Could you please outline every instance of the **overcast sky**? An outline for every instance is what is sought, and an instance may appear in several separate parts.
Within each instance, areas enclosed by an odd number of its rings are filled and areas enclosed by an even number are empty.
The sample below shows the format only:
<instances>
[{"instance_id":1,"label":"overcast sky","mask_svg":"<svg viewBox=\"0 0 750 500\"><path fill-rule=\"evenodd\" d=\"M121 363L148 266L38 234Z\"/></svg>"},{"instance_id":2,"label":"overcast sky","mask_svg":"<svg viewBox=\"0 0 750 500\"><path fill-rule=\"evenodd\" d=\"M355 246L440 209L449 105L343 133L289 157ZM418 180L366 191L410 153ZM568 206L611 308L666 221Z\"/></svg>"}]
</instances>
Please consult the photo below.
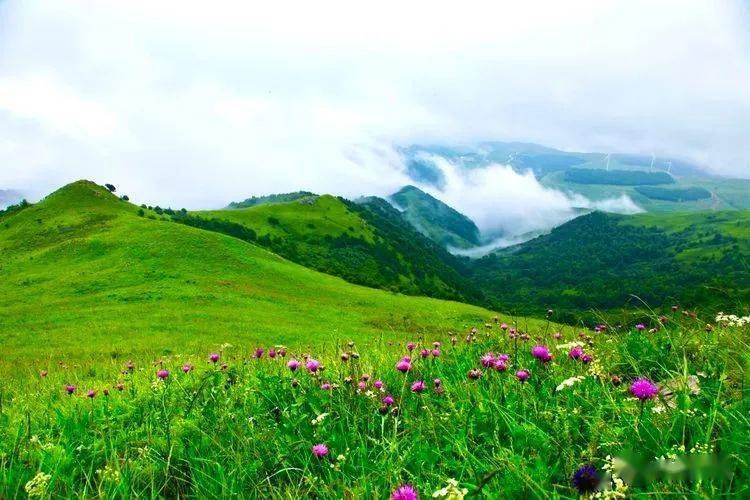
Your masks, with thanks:
<instances>
[{"instance_id":1,"label":"overcast sky","mask_svg":"<svg viewBox=\"0 0 750 500\"><path fill-rule=\"evenodd\" d=\"M572 150L635 152L683 157L708 164L717 173L750 177L750 10L747 1L695 0L502 2L450 2L450 8L435 2L351 2L216 2L11 0L0 3L0 188L18 188L36 196L78 177L114 183L135 201L192 208L221 206L249 195L300 189L351 196L388 193L406 182L394 144L524 140ZM519 178L499 189L524 190L530 180Z\"/></svg>"}]
</instances>

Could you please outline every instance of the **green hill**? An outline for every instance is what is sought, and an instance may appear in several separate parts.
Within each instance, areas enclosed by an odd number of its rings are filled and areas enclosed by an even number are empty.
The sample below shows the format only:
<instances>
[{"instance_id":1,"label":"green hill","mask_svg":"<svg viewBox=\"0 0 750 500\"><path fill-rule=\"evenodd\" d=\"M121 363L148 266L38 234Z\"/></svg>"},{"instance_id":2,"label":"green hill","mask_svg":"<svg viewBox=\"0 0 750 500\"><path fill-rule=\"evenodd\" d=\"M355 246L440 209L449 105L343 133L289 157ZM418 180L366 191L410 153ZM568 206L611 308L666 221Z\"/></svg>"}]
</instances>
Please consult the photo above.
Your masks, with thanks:
<instances>
[{"instance_id":1,"label":"green hill","mask_svg":"<svg viewBox=\"0 0 750 500\"><path fill-rule=\"evenodd\" d=\"M610 310L630 304L639 306L640 302L634 295L652 307L667 306L677 302L687 307L701 307L713 310L735 310L746 305L750 295L750 212L740 211L710 213L617 215L596 212L578 218L555 229L549 234L479 260L474 267L474 281L496 302L513 312L538 314L550 307L570 313L562 319L572 320L575 312L591 308Z\"/></svg>"},{"instance_id":2,"label":"green hill","mask_svg":"<svg viewBox=\"0 0 750 500\"><path fill-rule=\"evenodd\" d=\"M247 208L263 204L276 203L282 203L299 200L301 199L314 197L317 196L313 193L305 191L298 191L298 192L275 194L248 198L240 202L231 202L228 206L228 208Z\"/></svg>"},{"instance_id":3,"label":"green hill","mask_svg":"<svg viewBox=\"0 0 750 500\"><path fill-rule=\"evenodd\" d=\"M464 248L480 245L480 234L479 230L473 221L446 204L413 186L407 186L390 196L391 200L403 210L403 217L423 234L444 247L448 246Z\"/></svg>"},{"instance_id":4,"label":"green hill","mask_svg":"<svg viewBox=\"0 0 750 500\"><path fill-rule=\"evenodd\" d=\"M364 342L377 336L440 331L484 319L491 313L478 307L419 297L409 297L353 285L340 279L304 268L257 246L232 237L179 224L150 213L138 215L142 211L90 182L80 181L60 189L37 204L2 218L0 225L0 334L4 350L5 368L19 370L18 362L47 356L54 360L152 353L156 356L179 350L203 352L225 342L238 342L250 347L256 342L304 346L349 339ZM360 235L371 235L370 229L360 228ZM335 199L322 199L333 204Z\"/></svg>"},{"instance_id":5,"label":"green hill","mask_svg":"<svg viewBox=\"0 0 750 500\"><path fill-rule=\"evenodd\" d=\"M341 277L350 282L415 295L425 295L433 297L477 301L478 295L463 276L461 262L438 245L420 234L402 219L401 215L384 201L373 198L363 203L355 203L328 195L303 198L285 203L263 204L241 209L193 212L186 216L174 215L176 221L236 236L257 243L288 259L314 269Z\"/></svg>"}]
</instances>

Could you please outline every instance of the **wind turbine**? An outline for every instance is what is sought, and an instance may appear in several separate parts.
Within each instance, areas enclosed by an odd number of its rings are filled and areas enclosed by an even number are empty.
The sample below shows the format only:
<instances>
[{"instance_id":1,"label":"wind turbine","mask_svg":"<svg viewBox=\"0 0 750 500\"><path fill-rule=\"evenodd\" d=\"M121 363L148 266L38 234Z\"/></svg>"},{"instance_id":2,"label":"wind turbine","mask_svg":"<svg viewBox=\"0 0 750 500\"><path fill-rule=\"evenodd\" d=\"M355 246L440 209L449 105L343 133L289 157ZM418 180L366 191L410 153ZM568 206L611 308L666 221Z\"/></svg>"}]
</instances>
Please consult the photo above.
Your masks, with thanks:
<instances>
[{"instance_id":1,"label":"wind turbine","mask_svg":"<svg viewBox=\"0 0 750 500\"><path fill-rule=\"evenodd\" d=\"M610 163L611 153L608 153L606 156L606 171L609 171Z\"/></svg>"}]
</instances>

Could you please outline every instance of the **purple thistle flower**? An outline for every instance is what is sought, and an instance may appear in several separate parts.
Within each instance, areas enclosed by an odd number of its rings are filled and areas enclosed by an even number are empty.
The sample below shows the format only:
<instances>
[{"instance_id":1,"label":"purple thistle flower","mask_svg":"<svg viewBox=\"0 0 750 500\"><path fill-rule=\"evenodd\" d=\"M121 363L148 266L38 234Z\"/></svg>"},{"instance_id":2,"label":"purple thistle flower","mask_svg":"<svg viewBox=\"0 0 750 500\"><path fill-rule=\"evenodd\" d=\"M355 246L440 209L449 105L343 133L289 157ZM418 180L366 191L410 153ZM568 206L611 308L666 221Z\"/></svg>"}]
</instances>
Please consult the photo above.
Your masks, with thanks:
<instances>
[{"instance_id":1,"label":"purple thistle flower","mask_svg":"<svg viewBox=\"0 0 750 500\"><path fill-rule=\"evenodd\" d=\"M485 354L480 358L480 361L483 367L487 368L493 365L495 361L495 358L493 353L489 352Z\"/></svg>"},{"instance_id":2,"label":"purple thistle flower","mask_svg":"<svg viewBox=\"0 0 750 500\"><path fill-rule=\"evenodd\" d=\"M359 391L365 391L367 388L367 383L364 381L360 381L357 385Z\"/></svg>"},{"instance_id":3,"label":"purple thistle flower","mask_svg":"<svg viewBox=\"0 0 750 500\"><path fill-rule=\"evenodd\" d=\"M87 397L93 399L96 395L96 391L92 389L87 392Z\"/></svg>"},{"instance_id":4,"label":"purple thistle flower","mask_svg":"<svg viewBox=\"0 0 750 500\"><path fill-rule=\"evenodd\" d=\"M312 452L317 458L321 458L326 456L329 452L329 451L328 447L324 444L320 443L313 446L312 447Z\"/></svg>"},{"instance_id":5,"label":"purple thistle flower","mask_svg":"<svg viewBox=\"0 0 750 500\"><path fill-rule=\"evenodd\" d=\"M571 479L572 485L582 494L595 492L600 482L599 474L595 466L589 464L582 466L575 471Z\"/></svg>"},{"instance_id":6,"label":"purple thistle flower","mask_svg":"<svg viewBox=\"0 0 750 500\"><path fill-rule=\"evenodd\" d=\"M376 380L373 382L373 386L377 389L379 390L382 389L384 386L384 384L382 380Z\"/></svg>"},{"instance_id":7,"label":"purple thistle flower","mask_svg":"<svg viewBox=\"0 0 750 500\"><path fill-rule=\"evenodd\" d=\"M221 357L220 354L216 353L211 353L209 357L209 360L213 363L217 363Z\"/></svg>"},{"instance_id":8,"label":"purple thistle flower","mask_svg":"<svg viewBox=\"0 0 750 500\"><path fill-rule=\"evenodd\" d=\"M300 362L296 359L293 358L287 363L287 367L292 371L296 371L299 367L300 366Z\"/></svg>"},{"instance_id":9,"label":"purple thistle flower","mask_svg":"<svg viewBox=\"0 0 750 500\"><path fill-rule=\"evenodd\" d=\"M270 349L272 350L269 350L268 355L272 359L276 357L277 353L274 349Z\"/></svg>"},{"instance_id":10,"label":"purple thistle flower","mask_svg":"<svg viewBox=\"0 0 750 500\"><path fill-rule=\"evenodd\" d=\"M191 363L187 363L182 366L182 370L184 373L188 373L193 370L193 366Z\"/></svg>"},{"instance_id":11,"label":"purple thistle flower","mask_svg":"<svg viewBox=\"0 0 750 500\"><path fill-rule=\"evenodd\" d=\"M74 385L66 385L65 388L65 392L66 390L67 394L72 395L76 390L76 386Z\"/></svg>"},{"instance_id":12,"label":"purple thistle flower","mask_svg":"<svg viewBox=\"0 0 750 500\"><path fill-rule=\"evenodd\" d=\"M430 356L430 350L426 349L422 349L420 352L420 356L423 358L426 358Z\"/></svg>"},{"instance_id":13,"label":"purple thistle flower","mask_svg":"<svg viewBox=\"0 0 750 500\"><path fill-rule=\"evenodd\" d=\"M322 390L330 390L332 389L332 385L330 383L326 382L322 384L321 387Z\"/></svg>"},{"instance_id":14,"label":"purple thistle flower","mask_svg":"<svg viewBox=\"0 0 750 500\"><path fill-rule=\"evenodd\" d=\"M471 369L468 373L468 378L475 380L479 379L482 375L482 371L478 369Z\"/></svg>"},{"instance_id":15,"label":"purple thistle flower","mask_svg":"<svg viewBox=\"0 0 750 500\"><path fill-rule=\"evenodd\" d=\"M590 363L593 361L593 357L589 354L583 354L581 357L581 361L586 364Z\"/></svg>"},{"instance_id":16,"label":"purple thistle flower","mask_svg":"<svg viewBox=\"0 0 750 500\"><path fill-rule=\"evenodd\" d=\"M405 373L411 370L411 363L410 358L406 357L400 360L396 365L396 369L401 372Z\"/></svg>"},{"instance_id":17,"label":"purple thistle flower","mask_svg":"<svg viewBox=\"0 0 750 500\"><path fill-rule=\"evenodd\" d=\"M441 352L440 351L438 348L434 348L431 353L433 357L438 358L436 357L440 357Z\"/></svg>"},{"instance_id":18,"label":"purple thistle flower","mask_svg":"<svg viewBox=\"0 0 750 500\"><path fill-rule=\"evenodd\" d=\"M496 371L498 371L502 372L507 370L507 362L500 359L497 359L494 364L493 366Z\"/></svg>"},{"instance_id":19,"label":"purple thistle flower","mask_svg":"<svg viewBox=\"0 0 750 500\"><path fill-rule=\"evenodd\" d=\"M516 373L516 377L521 383L525 382L529 379L530 375L530 373L526 370L518 370Z\"/></svg>"},{"instance_id":20,"label":"purple thistle flower","mask_svg":"<svg viewBox=\"0 0 750 500\"><path fill-rule=\"evenodd\" d=\"M391 497L392 500L418 500L418 495L415 489L410 485L406 484L401 486L400 486L393 491Z\"/></svg>"},{"instance_id":21,"label":"purple thistle flower","mask_svg":"<svg viewBox=\"0 0 750 500\"><path fill-rule=\"evenodd\" d=\"M260 348L256 348L256 349L253 356L257 359L263 358L262 357L265 351L263 350L265 349L258 347Z\"/></svg>"},{"instance_id":22,"label":"purple thistle flower","mask_svg":"<svg viewBox=\"0 0 750 500\"><path fill-rule=\"evenodd\" d=\"M503 354L505 353L501 354L500 354L497 356L497 360L507 363L508 362L510 358L509 354Z\"/></svg>"},{"instance_id":23,"label":"purple thistle flower","mask_svg":"<svg viewBox=\"0 0 750 500\"><path fill-rule=\"evenodd\" d=\"M640 323L636 324L636 329L640 332L645 330L646 328L646 327L643 323Z\"/></svg>"},{"instance_id":24,"label":"purple thistle flower","mask_svg":"<svg viewBox=\"0 0 750 500\"><path fill-rule=\"evenodd\" d=\"M383 405L390 406L394 404L395 400L392 395L389 394L382 398Z\"/></svg>"},{"instance_id":25,"label":"purple thistle flower","mask_svg":"<svg viewBox=\"0 0 750 500\"><path fill-rule=\"evenodd\" d=\"M278 350L278 355L283 358L284 357L285 357L287 352L285 348L282 348Z\"/></svg>"},{"instance_id":26,"label":"purple thistle flower","mask_svg":"<svg viewBox=\"0 0 750 500\"><path fill-rule=\"evenodd\" d=\"M414 342L408 342L406 346L407 350L411 352L412 351L415 349L416 345Z\"/></svg>"},{"instance_id":27,"label":"purple thistle flower","mask_svg":"<svg viewBox=\"0 0 750 500\"><path fill-rule=\"evenodd\" d=\"M423 392L426 388L426 384L421 380L419 380L414 382L411 386L411 391L415 393L419 393Z\"/></svg>"},{"instance_id":28,"label":"purple thistle flower","mask_svg":"<svg viewBox=\"0 0 750 500\"><path fill-rule=\"evenodd\" d=\"M638 378L631 384L630 391L632 395L642 401L655 398L658 393L658 387L647 378Z\"/></svg>"},{"instance_id":29,"label":"purple thistle flower","mask_svg":"<svg viewBox=\"0 0 750 500\"><path fill-rule=\"evenodd\" d=\"M581 358L582 357L584 353L582 347L578 346L573 346L575 347L571 348L568 354L569 357L576 360Z\"/></svg>"},{"instance_id":30,"label":"purple thistle flower","mask_svg":"<svg viewBox=\"0 0 750 500\"><path fill-rule=\"evenodd\" d=\"M547 347L542 345L535 345L531 350L531 355L544 363L551 361L552 355Z\"/></svg>"},{"instance_id":31,"label":"purple thistle flower","mask_svg":"<svg viewBox=\"0 0 750 500\"><path fill-rule=\"evenodd\" d=\"M319 361L315 359L311 358L307 361L306 366L307 370L313 373L317 372L321 365Z\"/></svg>"},{"instance_id":32,"label":"purple thistle flower","mask_svg":"<svg viewBox=\"0 0 750 500\"><path fill-rule=\"evenodd\" d=\"M508 325L506 323L502 323L500 326L501 329L505 331L506 330L508 329Z\"/></svg>"},{"instance_id":33,"label":"purple thistle flower","mask_svg":"<svg viewBox=\"0 0 750 500\"><path fill-rule=\"evenodd\" d=\"M442 384L442 380L439 378L435 378L433 381L434 385L436 388L441 386Z\"/></svg>"},{"instance_id":34,"label":"purple thistle flower","mask_svg":"<svg viewBox=\"0 0 750 500\"><path fill-rule=\"evenodd\" d=\"M157 371L157 377L162 380L164 380L168 378L169 376L169 371L165 369L160 369L162 370Z\"/></svg>"}]
</instances>

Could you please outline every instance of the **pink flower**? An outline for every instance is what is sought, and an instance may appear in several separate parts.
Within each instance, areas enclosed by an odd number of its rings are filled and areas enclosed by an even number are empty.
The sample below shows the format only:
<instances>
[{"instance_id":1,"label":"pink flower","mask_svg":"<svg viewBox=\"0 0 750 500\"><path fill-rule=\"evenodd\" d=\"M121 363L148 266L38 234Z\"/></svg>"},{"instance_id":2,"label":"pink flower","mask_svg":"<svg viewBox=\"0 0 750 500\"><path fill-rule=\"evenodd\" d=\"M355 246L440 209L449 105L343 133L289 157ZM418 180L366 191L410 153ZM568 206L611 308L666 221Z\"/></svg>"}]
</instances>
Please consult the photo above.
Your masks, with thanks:
<instances>
[{"instance_id":1,"label":"pink flower","mask_svg":"<svg viewBox=\"0 0 750 500\"><path fill-rule=\"evenodd\" d=\"M321 387L322 390L330 390L332 389L332 385L330 383L326 382L322 384Z\"/></svg>"},{"instance_id":2,"label":"pink flower","mask_svg":"<svg viewBox=\"0 0 750 500\"><path fill-rule=\"evenodd\" d=\"M592 362L593 361L593 357L589 354L583 354L581 357L582 362L587 364Z\"/></svg>"},{"instance_id":3,"label":"pink flower","mask_svg":"<svg viewBox=\"0 0 750 500\"><path fill-rule=\"evenodd\" d=\"M414 342L408 342L406 346L408 351L412 351L415 349L416 345Z\"/></svg>"},{"instance_id":4,"label":"pink flower","mask_svg":"<svg viewBox=\"0 0 750 500\"><path fill-rule=\"evenodd\" d=\"M379 390L382 389L384 386L384 384L382 380L376 380L373 382L373 386L377 389Z\"/></svg>"},{"instance_id":5,"label":"pink flower","mask_svg":"<svg viewBox=\"0 0 750 500\"><path fill-rule=\"evenodd\" d=\"M420 352L420 356L423 358L426 358L430 356L430 350L426 349L422 349Z\"/></svg>"},{"instance_id":6,"label":"pink flower","mask_svg":"<svg viewBox=\"0 0 750 500\"><path fill-rule=\"evenodd\" d=\"M520 382L524 382L528 380L530 376L530 373L526 370L519 370L515 373L517 378Z\"/></svg>"},{"instance_id":7,"label":"pink flower","mask_svg":"<svg viewBox=\"0 0 750 500\"><path fill-rule=\"evenodd\" d=\"M501 359L497 359L494 364L493 366L495 370L502 372L507 370L507 363Z\"/></svg>"},{"instance_id":8,"label":"pink flower","mask_svg":"<svg viewBox=\"0 0 750 500\"><path fill-rule=\"evenodd\" d=\"M258 347L260 348L256 348L256 349L253 356L257 359L263 358L262 357L265 351L263 350L265 349Z\"/></svg>"},{"instance_id":9,"label":"pink flower","mask_svg":"<svg viewBox=\"0 0 750 500\"><path fill-rule=\"evenodd\" d=\"M569 350L568 356L572 359L580 359L583 354L583 348L579 346L575 346Z\"/></svg>"},{"instance_id":10,"label":"pink flower","mask_svg":"<svg viewBox=\"0 0 750 500\"><path fill-rule=\"evenodd\" d=\"M328 455L329 451L328 447L324 444L320 443L313 446L312 447L312 453L318 458L322 458Z\"/></svg>"},{"instance_id":11,"label":"pink flower","mask_svg":"<svg viewBox=\"0 0 750 500\"><path fill-rule=\"evenodd\" d=\"M411 391L415 393L419 393L423 392L426 388L426 384L421 380L419 380L414 382L411 386Z\"/></svg>"},{"instance_id":12,"label":"pink flower","mask_svg":"<svg viewBox=\"0 0 750 500\"><path fill-rule=\"evenodd\" d=\"M439 349L437 348L436 348L432 350L432 356L436 358L440 356L441 353Z\"/></svg>"},{"instance_id":13,"label":"pink flower","mask_svg":"<svg viewBox=\"0 0 750 500\"><path fill-rule=\"evenodd\" d=\"M395 400L390 394L389 394L382 398L383 405L390 406L394 404Z\"/></svg>"},{"instance_id":14,"label":"pink flower","mask_svg":"<svg viewBox=\"0 0 750 500\"><path fill-rule=\"evenodd\" d=\"M89 390L87 393L87 397L93 399L96 395L96 391L94 390Z\"/></svg>"},{"instance_id":15,"label":"pink flower","mask_svg":"<svg viewBox=\"0 0 750 500\"><path fill-rule=\"evenodd\" d=\"M406 357L403 357L396 365L396 369L401 372L405 373L411 370L411 362L410 358Z\"/></svg>"},{"instance_id":16,"label":"pink flower","mask_svg":"<svg viewBox=\"0 0 750 500\"><path fill-rule=\"evenodd\" d=\"M391 499L394 500L418 500L418 495L415 489L410 485L407 484L400 486L392 492Z\"/></svg>"},{"instance_id":17,"label":"pink flower","mask_svg":"<svg viewBox=\"0 0 750 500\"><path fill-rule=\"evenodd\" d=\"M321 365L319 361L312 358L311 358L306 362L306 367L310 372L314 373L318 371Z\"/></svg>"},{"instance_id":18,"label":"pink flower","mask_svg":"<svg viewBox=\"0 0 750 500\"><path fill-rule=\"evenodd\" d=\"M296 359L292 358L287 364L288 368L292 371L296 371L299 367L300 366L300 362Z\"/></svg>"},{"instance_id":19,"label":"pink flower","mask_svg":"<svg viewBox=\"0 0 750 500\"><path fill-rule=\"evenodd\" d=\"M209 357L209 360L214 363L217 363L221 357L220 354L216 353L211 353Z\"/></svg>"},{"instance_id":20,"label":"pink flower","mask_svg":"<svg viewBox=\"0 0 750 500\"><path fill-rule=\"evenodd\" d=\"M642 401L655 398L658 393L658 387L647 378L638 378L631 384L630 391L632 395Z\"/></svg>"},{"instance_id":21,"label":"pink flower","mask_svg":"<svg viewBox=\"0 0 750 500\"><path fill-rule=\"evenodd\" d=\"M278 350L278 355L281 357L285 357L287 352L285 348L282 348Z\"/></svg>"},{"instance_id":22,"label":"pink flower","mask_svg":"<svg viewBox=\"0 0 750 500\"><path fill-rule=\"evenodd\" d=\"M363 391L367 389L367 383L363 381L360 381L357 385L359 391Z\"/></svg>"},{"instance_id":23,"label":"pink flower","mask_svg":"<svg viewBox=\"0 0 750 500\"><path fill-rule=\"evenodd\" d=\"M269 350L268 355L272 359L276 357L277 353L274 349L270 349L272 350Z\"/></svg>"},{"instance_id":24,"label":"pink flower","mask_svg":"<svg viewBox=\"0 0 750 500\"><path fill-rule=\"evenodd\" d=\"M435 378L433 381L435 387L440 387L442 384L442 380L439 378Z\"/></svg>"},{"instance_id":25,"label":"pink flower","mask_svg":"<svg viewBox=\"0 0 750 500\"><path fill-rule=\"evenodd\" d=\"M168 378L169 376L169 371L165 369L160 369L162 370L157 371L157 377L162 380L164 380Z\"/></svg>"},{"instance_id":26,"label":"pink flower","mask_svg":"<svg viewBox=\"0 0 750 500\"><path fill-rule=\"evenodd\" d=\"M65 391L70 395L74 393L76 390L76 386L74 385L66 385L65 387Z\"/></svg>"},{"instance_id":27,"label":"pink flower","mask_svg":"<svg viewBox=\"0 0 750 500\"><path fill-rule=\"evenodd\" d=\"M500 326L501 329L505 331L506 330L508 330L508 325L506 323L502 323Z\"/></svg>"},{"instance_id":28,"label":"pink flower","mask_svg":"<svg viewBox=\"0 0 750 500\"><path fill-rule=\"evenodd\" d=\"M532 347L531 352L532 356L544 363L551 361L552 356L549 350L546 346L540 345Z\"/></svg>"},{"instance_id":29,"label":"pink flower","mask_svg":"<svg viewBox=\"0 0 750 500\"><path fill-rule=\"evenodd\" d=\"M636 324L636 329L640 332L645 330L646 328L646 327L643 323L640 323Z\"/></svg>"},{"instance_id":30,"label":"pink flower","mask_svg":"<svg viewBox=\"0 0 750 500\"><path fill-rule=\"evenodd\" d=\"M182 366L182 370L184 373L188 373L193 370L193 366L191 363L187 363Z\"/></svg>"},{"instance_id":31,"label":"pink flower","mask_svg":"<svg viewBox=\"0 0 750 500\"><path fill-rule=\"evenodd\" d=\"M494 364L495 360L494 354L490 352L489 352L485 354L480 358L481 365L486 368L491 366Z\"/></svg>"},{"instance_id":32,"label":"pink flower","mask_svg":"<svg viewBox=\"0 0 750 500\"><path fill-rule=\"evenodd\" d=\"M553 336L556 340L558 340L562 338L562 336L561 332L555 332Z\"/></svg>"}]
</instances>

